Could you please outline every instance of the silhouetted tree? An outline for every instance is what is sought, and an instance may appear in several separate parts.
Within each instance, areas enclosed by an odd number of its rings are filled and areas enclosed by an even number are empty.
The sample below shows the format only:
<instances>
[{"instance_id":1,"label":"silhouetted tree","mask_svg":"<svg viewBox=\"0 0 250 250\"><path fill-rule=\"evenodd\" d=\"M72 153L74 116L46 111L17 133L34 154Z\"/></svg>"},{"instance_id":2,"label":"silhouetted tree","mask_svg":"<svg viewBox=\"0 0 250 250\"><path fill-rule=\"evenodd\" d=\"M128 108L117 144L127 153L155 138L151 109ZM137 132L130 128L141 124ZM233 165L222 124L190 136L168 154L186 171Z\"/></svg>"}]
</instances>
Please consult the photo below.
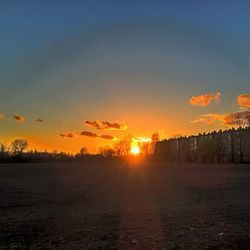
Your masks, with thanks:
<instances>
[{"instance_id":1,"label":"silhouetted tree","mask_svg":"<svg viewBox=\"0 0 250 250\"><path fill-rule=\"evenodd\" d=\"M225 120L226 124L240 128L240 127L245 128L250 126L250 110L246 110L248 111L244 111L232 113L225 117Z\"/></svg>"},{"instance_id":2,"label":"silhouetted tree","mask_svg":"<svg viewBox=\"0 0 250 250\"><path fill-rule=\"evenodd\" d=\"M0 143L0 153L1 155L5 153L5 148L4 144Z\"/></svg>"},{"instance_id":3,"label":"silhouetted tree","mask_svg":"<svg viewBox=\"0 0 250 250\"><path fill-rule=\"evenodd\" d=\"M86 147L82 147L79 152L80 155L83 156L87 154L88 154L88 149Z\"/></svg>"},{"instance_id":4,"label":"silhouetted tree","mask_svg":"<svg viewBox=\"0 0 250 250\"><path fill-rule=\"evenodd\" d=\"M150 142L143 142L138 146L140 146L141 154L146 157L147 157L152 154L152 143Z\"/></svg>"},{"instance_id":5,"label":"silhouetted tree","mask_svg":"<svg viewBox=\"0 0 250 250\"><path fill-rule=\"evenodd\" d=\"M132 137L129 136L125 137L126 138L120 140L115 143L113 148L116 156L123 157L128 155L130 150L131 144L131 138Z\"/></svg>"},{"instance_id":6,"label":"silhouetted tree","mask_svg":"<svg viewBox=\"0 0 250 250\"><path fill-rule=\"evenodd\" d=\"M194 136L187 137L173 138L158 142L156 156L160 158L165 159L169 161L189 161L214 162L222 163L223 162L250 162L250 127L243 128L241 127L237 129L232 129L224 131L221 130L217 132L205 133Z\"/></svg>"},{"instance_id":7,"label":"silhouetted tree","mask_svg":"<svg viewBox=\"0 0 250 250\"><path fill-rule=\"evenodd\" d=\"M23 154L24 151L28 148L28 144L27 140L23 139L15 139L15 140L11 142L10 151L12 155L19 155Z\"/></svg>"},{"instance_id":8,"label":"silhouetted tree","mask_svg":"<svg viewBox=\"0 0 250 250\"><path fill-rule=\"evenodd\" d=\"M100 147L99 149L99 153L103 156L109 158L111 158L115 156L115 150L111 149L113 148L107 147Z\"/></svg>"},{"instance_id":9,"label":"silhouetted tree","mask_svg":"<svg viewBox=\"0 0 250 250\"><path fill-rule=\"evenodd\" d=\"M8 155L7 149L4 144L0 143L0 160L3 161L4 161L4 160Z\"/></svg>"},{"instance_id":10,"label":"silhouetted tree","mask_svg":"<svg viewBox=\"0 0 250 250\"><path fill-rule=\"evenodd\" d=\"M151 153L152 155L155 151L156 145L159 140L160 140L159 134L160 133L156 132L152 134L151 139L152 140L151 145Z\"/></svg>"}]
</instances>

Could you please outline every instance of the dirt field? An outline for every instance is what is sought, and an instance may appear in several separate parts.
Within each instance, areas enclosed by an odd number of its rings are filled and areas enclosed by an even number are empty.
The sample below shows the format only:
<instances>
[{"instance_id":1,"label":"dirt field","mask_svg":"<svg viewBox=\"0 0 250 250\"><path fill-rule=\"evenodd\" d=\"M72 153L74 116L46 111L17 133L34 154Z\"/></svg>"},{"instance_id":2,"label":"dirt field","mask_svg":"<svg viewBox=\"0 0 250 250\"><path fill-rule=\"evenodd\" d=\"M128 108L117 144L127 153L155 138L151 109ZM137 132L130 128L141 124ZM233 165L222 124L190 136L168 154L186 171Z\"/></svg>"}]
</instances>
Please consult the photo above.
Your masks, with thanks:
<instances>
[{"instance_id":1,"label":"dirt field","mask_svg":"<svg viewBox=\"0 0 250 250\"><path fill-rule=\"evenodd\" d=\"M250 165L186 165L151 163L145 164L127 164L102 162L96 163L91 163L63 164L20 164L0 165L0 249L127 249L250 249Z\"/></svg>"}]
</instances>

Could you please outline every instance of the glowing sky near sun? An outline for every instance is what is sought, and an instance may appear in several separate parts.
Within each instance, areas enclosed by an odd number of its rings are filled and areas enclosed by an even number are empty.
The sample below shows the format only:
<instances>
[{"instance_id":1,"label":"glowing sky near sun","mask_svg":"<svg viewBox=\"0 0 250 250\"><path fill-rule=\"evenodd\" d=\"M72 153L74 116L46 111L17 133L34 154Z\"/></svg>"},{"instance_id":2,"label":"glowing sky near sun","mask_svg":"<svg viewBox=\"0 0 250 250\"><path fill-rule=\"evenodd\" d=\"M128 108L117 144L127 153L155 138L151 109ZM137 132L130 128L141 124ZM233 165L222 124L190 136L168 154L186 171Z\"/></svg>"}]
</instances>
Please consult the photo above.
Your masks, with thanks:
<instances>
[{"instance_id":1,"label":"glowing sky near sun","mask_svg":"<svg viewBox=\"0 0 250 250\"><path fill-rule=\"evenodd\" d=\"M250 46L249 41L250 29L250 2L242 1L91 1L16 1L2 2L0 10L0 29L1 33L0 48L0 141L7 144L14 138L27 138L32 148L76 152L83 146L88 147L92 152L96 152L100 146L111 145L114 141L127 135L134 137L150 137L153 132L159 132L161 138L183 134L191 134L223 128L228 114L249 109L249 98Z\"/></svg>"}]
</instances>

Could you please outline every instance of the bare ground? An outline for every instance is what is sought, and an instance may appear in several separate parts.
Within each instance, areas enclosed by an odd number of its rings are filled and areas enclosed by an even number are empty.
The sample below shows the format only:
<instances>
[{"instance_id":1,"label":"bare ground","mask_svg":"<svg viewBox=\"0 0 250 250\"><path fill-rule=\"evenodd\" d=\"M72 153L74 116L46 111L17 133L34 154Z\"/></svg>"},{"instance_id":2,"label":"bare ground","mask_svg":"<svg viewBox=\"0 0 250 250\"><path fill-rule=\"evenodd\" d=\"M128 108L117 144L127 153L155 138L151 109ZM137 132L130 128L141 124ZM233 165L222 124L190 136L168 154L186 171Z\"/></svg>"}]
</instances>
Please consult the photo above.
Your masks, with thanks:
<instances>
[{"instance_id":1,"label":"bare ground","mask_svg":"<svg viewBox=\"0 0 250 250\"><path fill-rule=\"evenodd\" d=\"M18 164L0 165L0 249L169 249L250 249L250 165L210 165L194 164L132 163L88 162L90 163L66 164Z\"/></svg>"}]
</instances>

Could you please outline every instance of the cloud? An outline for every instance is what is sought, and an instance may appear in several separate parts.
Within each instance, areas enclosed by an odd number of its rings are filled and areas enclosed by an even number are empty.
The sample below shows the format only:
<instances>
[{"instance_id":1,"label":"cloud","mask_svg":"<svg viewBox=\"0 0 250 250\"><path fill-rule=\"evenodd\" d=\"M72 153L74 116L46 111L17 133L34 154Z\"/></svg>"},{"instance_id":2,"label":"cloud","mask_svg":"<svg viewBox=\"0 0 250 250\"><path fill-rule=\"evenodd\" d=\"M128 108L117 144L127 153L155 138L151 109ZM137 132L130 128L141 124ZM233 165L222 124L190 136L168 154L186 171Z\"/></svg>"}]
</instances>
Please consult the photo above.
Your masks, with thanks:
<instances>
[{"instance_id":1,"label":"cloud","mask_svg":"<svg viewBox=\"0 0 250 250\"><path fill-rule=\"evenodd\" d=\"M86 120L85 123L87 125L90 127L93 127L97 129L101 129L98 121L92 121Z\"/></svg>"},{"instance_id":2,"label":"cloud","mask_svg":"<svg viewBox=\"0 0 250 250\"><path fill-rule=\"evenodd\" d=\"M91 121L87 120L86 122L85 120L85 124L89 126L90 127L94 127L96 129L103 130L101 129L105 130L103 129L110 130L125 130L127 129L127 125L125 124L114 123L106 121L97 121L99 120Z\"/></svg>"},{"instance_id":3,"label":"cloud","mask_svg":"<svg viewBox=\"0 0 250 250\"><path fill-rule=\"evenodd\" d=\"M245 127L250 126L250 111L241 111L239 112L231 113L225 116L223 122L225 125L230 126L240 126Z\"/></svg>"},{"instance_id":4,"label":"cloud","mask_svg":"<svg viewBox=\"0 0 250 250\"><path fill-rule=\"evenodd\" d=\"M115 136L109 135L100 135L99 138L111 140L116 140L117 138Z\"/></svg>"},{"instance_id":5,"label":"cloud","mask_svg":"<svg viewBox=\"0 0 250 250\"><path fill-rule=\"evenodd\" d=\"M60 133L59 136L69 138L73 138L74 136L75 135L71 132L67 132L69 133Z\"/></svg>"},{"instance_id":6,"label":"cloud","mask_svg":"<svg viewBox=\"0 0 250 250\"><path fill-rule=\"evenodd\" d=\"M4 115L0 113L0 121L5 119L5 116Z\"/></svg>"},{"instance_id":7,"label":"cloud","mask_svg":"<svg viewBox=\"0 0 250 250\"><path fill-rule=\"evenodd\" d=\"M147 137L136 137L132 138L132 141L137 142L140 143L138 142L147 143L152 142L152 139Z\"/></svg>"},{"instance_id":8,"label":"cloud","mask_svg":"<svg viewBox=\"0 0 250 250\"><path fill-rule=\"evenodd\" d=\"M43 122L44 120L40 118L39 118L34 121L38 122Z\"/></svg>"},{"instance_id":9,"label":"cloud","mask_svg":"<svg viewBox=\"0 0 250 250\"><path fill-rule=\"evenodd\" d=\"M198 118L192 121L191 122L191 123L195 123L202 122L210 125L215 123L218 122L222 125L225 126L241 126L243 127L250 126L250 111L241 111L239 112L230 113L228 114L224 114L210 113L202 115Z\"/></svg>"},{"instance_id":10,"label":"cloud","mask_svg":"<svg viewBox=\"0 0 250 250\"><path fill-rule=\"evenodd\" d=\"M207 93L197 96L192 96L189 100L189 104L193 106L204 107L209 105L213 102L219 102L220 100L221 94L222 93L218 92L214 94L212 93Z\"/></svg>"},{"instance_id":11,"label":"cloud","mask_svg":"<svg viewBox=\"0 0 250 250\"><path fill-rule=\"evenodd\" d=\"M19 122L24 122L25 120L26 119L22 116L18 114L14 114L13 118Z\"/></svg>"},{"instance_id":12,"label":"cloud","mask_svg":"<svg viewBox=\"0 0 250 250\"><path fill-rule=\"evenodd\" d=\"M79 134L81 135L89 137L96 138L99 136L96 134L88 131L84 131Z\"/></svg>"},{"instance_id":13,"label":"cloud","mask_svg":"<svg viewBox=\"0 0 250 250\"><path fill-rule=\"evenodd\" d=\"M220 115L222 114L212 113L207 113L209 114L204 114L199 117L196 119L190 122L193 123L197 123L201 122L206 123L210 125L215 123L219 121L222 122L225 116L224 114Z\"/></svg>"},{"instance_id":14,"label":"cloud","mask_svg":"<svg viewBox=\"0 0 250 250\"><path fill-rule=\"evenodd\" d=\"M250 108L250 94L240 94L237 98L238 105L241 107L245 107Z\"/></svg>"},{"instance_id":15,"label":"cloud","mask_svg":"<svg viewBox=\"0 0 250 250\"><path fill-rule=\"evenodd\" d=\"M89 131L84 131L79 134L81 135L93 138L98 138L110 140L114 140L117 138L114 136L105 134L103 135L98 135L95 133L93 133Z\"/></svg>"}]
</instances>

